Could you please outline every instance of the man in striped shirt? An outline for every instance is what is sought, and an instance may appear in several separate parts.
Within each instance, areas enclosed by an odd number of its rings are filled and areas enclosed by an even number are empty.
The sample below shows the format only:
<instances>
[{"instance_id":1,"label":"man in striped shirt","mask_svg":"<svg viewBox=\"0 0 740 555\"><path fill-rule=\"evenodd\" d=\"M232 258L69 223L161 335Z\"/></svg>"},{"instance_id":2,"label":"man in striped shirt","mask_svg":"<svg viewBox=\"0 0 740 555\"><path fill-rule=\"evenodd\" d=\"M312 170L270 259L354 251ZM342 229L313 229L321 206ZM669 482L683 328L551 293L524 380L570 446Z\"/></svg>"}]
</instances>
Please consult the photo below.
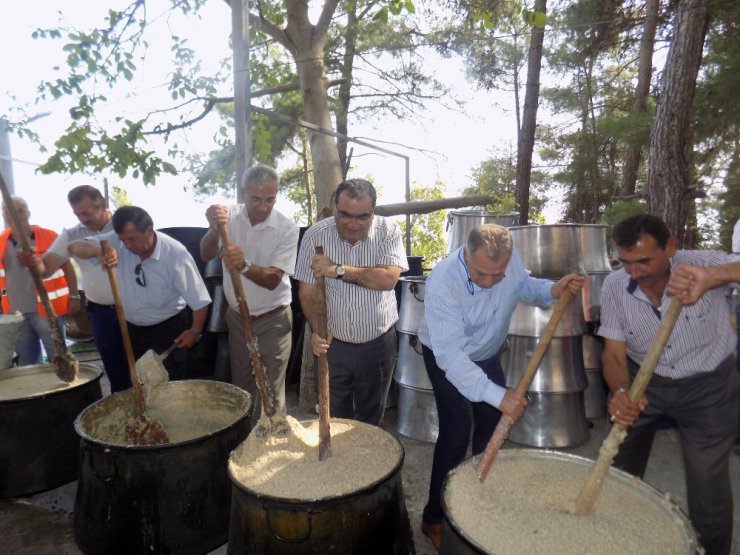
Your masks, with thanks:
<instances>
[{"instance_id":1,"label":"man in striped shirt","mask_svg":"<svg viewBox=\"0 0 740 555\"><path fill-rule=\"evenodd\" d=\"M360 179L350 179L340 184L334 194L335 216L318 222L307 231L301 243L295 274L300 283L299 294L302 309L312 330L311 341L313 353L317 356L327 352L330 372L330 412L333 417L350 418L377 425L381 422L396 356L397 339L394 327L398 317L394 287L401 273L408 269L399 226L384 217L374 215L377 193L370 182ZM317 336L316 278L319 274L325 276L329 338ZM314 254L317 246L322 246L325 254Z\"/></svg>"},{"instance_id":2,"label":"man in striped shirt","mask_svg":"<svg viewBox=\"0 0 740 555\"><path fill-rule=\"evenodd\" d=\"M623 268L607 277L602 287L600 335L605 338L602 360L604 376L611 392L609 411L612 421L631 427L614 462L615 466L640 477L644 475L658 419L665 414L677 422L686 472L689 514L707 554L726 555L730 553L732 539L733 505L729 474L729 457L736 432L740 379L734 369L733 353L735 340L725 299L726 285L740 280L740 257L717 251L699 251L677 250L676 241L663 221L652 215L641 214L625 218L614 227L613 236ZM658 330L662 313L667 307L670 295L674 295L685 304L662 355L645 395L638 403L631 403L628 394L629 387Z\"/></svg>"}]
</instances>

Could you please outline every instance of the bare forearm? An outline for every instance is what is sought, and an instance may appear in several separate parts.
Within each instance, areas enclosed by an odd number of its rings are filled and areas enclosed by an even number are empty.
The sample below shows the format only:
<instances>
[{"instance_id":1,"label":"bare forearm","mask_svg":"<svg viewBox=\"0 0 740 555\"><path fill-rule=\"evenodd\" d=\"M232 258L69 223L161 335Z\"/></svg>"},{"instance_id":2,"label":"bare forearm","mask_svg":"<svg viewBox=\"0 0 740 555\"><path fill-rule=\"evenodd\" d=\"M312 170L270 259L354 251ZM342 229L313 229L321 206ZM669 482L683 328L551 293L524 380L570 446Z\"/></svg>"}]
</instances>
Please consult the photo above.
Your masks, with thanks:
<instances>
[{"instance_id":1,"label":"bare forearm","mask_svg":"<svg viewBox=\"0 0 740 555\"><path fill-rule=\"evenodd\" d=\"M316 300L315 296L316 292L316 286L301 281L299 289L299 300L301 304L301 308L305 318L312 330L316 330L318 325L316 310Z\"/></svg>"},{"instance_id":2,"label":"bare forearm","mask_svg":"<svg viewBox=\"0 0 740 555\"><path fill-rule=\"evenodd\" d=\"M68 246L68 252L73 256L86 259L96 257L100 254L101 250L99 246L89 241L83 239L70 242Z\"/></svg>"},{"instance_id":3,"label":"bare forearm","mask_svg":"<svg viewBox=\"0 0 740 555\"><path fill-rule=\"evenodd\" d=\"M72 294L78 294L78 285L77 276L73 266L68 260L61 266L66 280L69 291Z\"/></svg>"},{"instance_id":4,"label":"bare forearm","mask_svg":"<svg viewBox=\"0 0 740 555\"><path fill-rule=\"evenodd\" d=\"M206 320L208 311L208 305L199 309L193 311L192 322L191 329L201 334L205 324Z\"/></svg>"},{"instance_id":5,"label":"bare forearm","mask_svg":"<svg viewBox=\"0 0 740 555\"><path fill-rule=\"evenodd\" d=\"M200 244L200 251L201 259L207 262L213 259L218 255L219 245L219 236L217 230L209 227L208 231L202 238Z\"/></svg>"},{"instance_id":6,"label":"bare forearm","mask_svg":"<svg viewBox=\"0 0 740 555\"><path fill-rule=\"evenodd\" d=\"M345 265L346 272L342 278L343 281L371 289L381 291L388 291L394 288L400 276L400 268L396 267L374 267L370 268L347 266Z\"/></svg>"},{"instance_id":7,"label":"bare forearm","mask_svg":"<svg viewBox=\"0 0 740 555\"><path fill-rule=\"evenodd\" d=\"M613 393L621 387L629 387L630 381L626 359L614 353L609 353L605 351L602 356L603 375L609 389Z\"/></svg>"}]
</instances>

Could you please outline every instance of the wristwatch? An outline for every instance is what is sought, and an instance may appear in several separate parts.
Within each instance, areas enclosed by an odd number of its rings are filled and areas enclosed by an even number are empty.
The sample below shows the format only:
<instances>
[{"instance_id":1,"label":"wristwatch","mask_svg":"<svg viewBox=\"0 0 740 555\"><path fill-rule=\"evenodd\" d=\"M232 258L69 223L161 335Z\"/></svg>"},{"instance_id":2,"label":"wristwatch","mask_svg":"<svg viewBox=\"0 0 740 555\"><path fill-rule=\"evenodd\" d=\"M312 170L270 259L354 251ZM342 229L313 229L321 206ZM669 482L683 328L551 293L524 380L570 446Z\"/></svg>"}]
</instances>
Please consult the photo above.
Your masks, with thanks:
<instances>
[{"instance_id":1,"label":"wristwatch","mask_svg":"<svg viewBox=\"0 0 740 555\"><path fill-rule=\"evenodd\" d=\"M69 299L74 300L81 300L81 298L79 294L69 294L68 297Z\"/></svg>"},{"instance_id":2,"label":"wristwatch","mask_svg":"<svg viewBox=\"0 0 740 555\"><path fill-rule=\"evenodd\" d=\"M337 280L338 279L342 279L346 272L346 269L344 265L340 264L338 264L335 271Z\"/></svg>"},{"instance_id":3,"label":"wristwatch","mask_svg":"<svg viewBox=\"0 0 740 555\"><path fill-rule=\"evenodd\" d=\"M245 258L243 263L241 267L237 269L239 273L242 274L246 273L250 268L252 264L251 262L250 262Z\"/></svg>"}]
</instances>

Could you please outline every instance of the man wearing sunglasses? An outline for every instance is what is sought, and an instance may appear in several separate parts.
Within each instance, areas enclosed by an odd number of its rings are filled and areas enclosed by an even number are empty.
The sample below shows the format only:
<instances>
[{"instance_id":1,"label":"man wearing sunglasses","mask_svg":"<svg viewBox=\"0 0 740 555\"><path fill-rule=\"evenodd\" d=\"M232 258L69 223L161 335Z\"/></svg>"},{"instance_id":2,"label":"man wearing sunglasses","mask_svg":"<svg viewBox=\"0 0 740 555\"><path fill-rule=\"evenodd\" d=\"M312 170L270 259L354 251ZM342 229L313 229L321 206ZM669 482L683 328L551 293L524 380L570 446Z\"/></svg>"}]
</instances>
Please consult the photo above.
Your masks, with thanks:
<instances>
[{"instance_id":1,"label":"man wearing sunglasses","mask_svg":"<svg viewBox=\"0 0 740 555\"><path fill-rule=\"evenodd\" d=\"M211 300L194 260L185 247L178 241L161 232L155 231L151 217L144 209L134 206L125 206L117 209L112 218L113 231L70 243L68 249L72 256L91 259L96 258L102 266L115 266L124 310L135 356L140 358L149 348L161 353L174 343L179 347L164 363L172 379L186 378L187 358L184 350L193 346L200 338ZM101 247L101 240L108 240L109 248L104 251Z\"/></svg>"},{"instance_id":2,"label":"man wearing sunglasses","mask_svg":"<svg viewBox=\"0 0 740 555\"><path fill-rule=\"evenodd\" d=\"M292 343L292 315L290 307L292 295L289 277L294 271L299 230L293 221L273 208L277 197L279 177L275 169L257 164L246 171L242 179L243 205L222 206L216 205L210 206L205 213L210 228L200 241L201 258L206 261L213 259L221 252L224 269L223 275L224 291L229 307L226 316L232 377L232 383L248 391L253 398L253 406L262 407L245 338L243 324L230 273L233 269L239 272L251 316L253 329L258 341L259 350L271 388L277 411L285 413L285 381ZM232 244L223 251L219 238L219 228L226 224ZM252 423L259 418L262 410L253 410Z\"/></svg>"},{"instance_id":3,"label":"man wearing sunglasses","mask_svg":"<svg viewBox=\"0 0 740 555\"><path fill-rule=\"evenodd\" d=\"M327 353L330 377L330 412L333 417L351 418L379 426L382 419L396 355L397 339L394 325L398 318L394 289L401 272L409 269L399 227L392 221L374 214L377 193L371 183L362 179L350 179L340 184L334 194L335 216L318 222L307 231L302 241L295 276L300 282L299 295L302 309L312 330L311 343L315 356ZM317 336L316 279L320 275L326 277L326 291L329 338ZM324 254L315 254L317 245L323 247Z\"/></svg>"}]
</instances>

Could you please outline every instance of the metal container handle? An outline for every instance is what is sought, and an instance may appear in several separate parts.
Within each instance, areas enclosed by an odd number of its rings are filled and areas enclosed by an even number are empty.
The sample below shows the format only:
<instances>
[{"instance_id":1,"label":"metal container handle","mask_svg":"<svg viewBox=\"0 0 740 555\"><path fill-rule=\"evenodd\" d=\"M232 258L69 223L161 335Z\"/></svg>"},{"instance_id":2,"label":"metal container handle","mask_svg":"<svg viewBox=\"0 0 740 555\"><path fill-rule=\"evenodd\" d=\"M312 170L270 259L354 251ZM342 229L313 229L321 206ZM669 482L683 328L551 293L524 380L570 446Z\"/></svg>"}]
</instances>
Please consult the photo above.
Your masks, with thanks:
<instances>
[{"instance_id":1,"label":"metal container handle","mask_svg":"<svg viewBox=\"0 0 740 555\"><path fill-rule=\"evenodd\" d=\"M267 524L273 537L282 542L295 544L304 542L310 538L312 534L312 513L309 511L291 511L280 509L264 507L267 518ZM301 516L305 517L305 525L302 527L305 533L302 537L287 537L280 533L276 528L276 524L283 520L276 518L278 512L288 513L291 515L290 530L295 530L299 527L295 525L296 519Z\"/></svg>"}]
</instances>

